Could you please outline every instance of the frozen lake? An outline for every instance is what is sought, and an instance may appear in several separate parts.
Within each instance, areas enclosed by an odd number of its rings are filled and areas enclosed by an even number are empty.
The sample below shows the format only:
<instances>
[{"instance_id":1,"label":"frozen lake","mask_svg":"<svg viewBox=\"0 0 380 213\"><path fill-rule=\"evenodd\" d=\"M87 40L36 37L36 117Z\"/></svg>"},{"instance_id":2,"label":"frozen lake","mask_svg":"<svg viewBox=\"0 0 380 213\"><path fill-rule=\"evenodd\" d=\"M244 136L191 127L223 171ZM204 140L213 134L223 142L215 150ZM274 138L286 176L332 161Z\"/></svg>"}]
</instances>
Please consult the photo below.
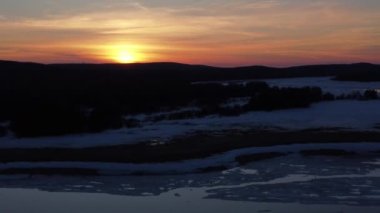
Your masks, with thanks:
<instances>
[{"instance_id":1,"label":"frozen lake","mask_svg":"<svg viewBox=\"0 0 380 213\"><path fill-rule=\"evenodd\" d=\"M64 213L89 212L93 213L152 212L291 212L380 212L380 158L378 154L371 153L364 155L356 155L347 157L307 156L295 154L252 163L227 170L201 174L164 175L152 176L65 176L29 176L25 175L7 176L0 176L0 212L23 213L42 213L47 212Z\"/></svg>"}]
</instances>

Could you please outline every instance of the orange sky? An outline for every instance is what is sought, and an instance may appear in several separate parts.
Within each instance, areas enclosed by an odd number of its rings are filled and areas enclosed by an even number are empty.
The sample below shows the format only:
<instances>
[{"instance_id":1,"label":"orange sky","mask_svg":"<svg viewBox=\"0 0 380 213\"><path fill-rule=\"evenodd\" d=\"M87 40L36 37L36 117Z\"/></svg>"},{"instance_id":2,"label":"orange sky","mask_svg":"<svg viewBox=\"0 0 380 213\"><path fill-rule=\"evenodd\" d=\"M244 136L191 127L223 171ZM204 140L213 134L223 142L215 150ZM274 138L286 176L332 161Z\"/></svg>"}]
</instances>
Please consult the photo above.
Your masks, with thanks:
<instances>
[{"instance_id":1,"label":"orange sky","mask_svg":"<svg viewBox=\"0 0 380 213\"><path fill-rule=\"evenodd\" d=\"M137 62L170 61L195 64L205 64L221 66L234 66L260 64L274 66L286 66L303 64L369 62L380 63L380 0L322 0L318 1L304 0L237 0L233 1L221 0L208 0L190 1L186 3L172 0L146 0L142 1L112 0L103 1L97 0L68 0L63 3L57 1L37 0L21 4L11 0L1 0L0 5L0 59L7 60L32 61L46 63L72 63Z\"/></svg>"}]
</instances>

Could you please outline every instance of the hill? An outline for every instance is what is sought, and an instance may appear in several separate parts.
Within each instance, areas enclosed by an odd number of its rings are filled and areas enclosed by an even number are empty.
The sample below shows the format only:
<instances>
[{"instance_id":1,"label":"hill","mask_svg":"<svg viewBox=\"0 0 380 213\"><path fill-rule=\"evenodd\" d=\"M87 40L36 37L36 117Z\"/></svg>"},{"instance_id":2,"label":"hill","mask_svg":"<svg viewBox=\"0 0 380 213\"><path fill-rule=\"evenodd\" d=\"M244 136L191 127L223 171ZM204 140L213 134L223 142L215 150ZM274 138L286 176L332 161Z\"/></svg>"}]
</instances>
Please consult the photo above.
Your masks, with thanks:
<instances>
[{"instance_id":1,"label":"hill","mask_svg":"<svg viewBox=\"0 0 380 213\"><path fill-rule=\"evenodd\" d=\"M271 87L264 82L252 81L248 84L224 86L216 83L193 84L193 82L207 82L251 79L256 80L268 78L313 77L329 76L346 80L353 74L367 73L379 73L380 65L364 64L340 65L323 65L276 68L257 66L229 68L221 68L208 66L173 63L115 64L50 64L24 63L8 61L0 61L0 96L2 100L0 107L0 137L10 131L19 137L28 137L89 132L96 132L128 126L135 126L136 122L123 119L127 115L142 113L147 113L191 107L200 108L198 112L186 111L173 115L171 119L199 117L215 114L232 116L254 110L275 110L287 108L306 107L315 102L334 99L333 95L327 95L319 88L281 88ZM229 100L244 97L250 100L244 106L230 107L220 107Z\"/></svg>"},{"instance_id":2,"label":"hill","mask_svg":"<svg viewBox=\"0 0 380 213\"><path fill-rule=\"evenodd\" d=\"M276 78L309 77L335 76L340 80L356 80L358 76L365 76L359 79L380 80L380 78L372 78L368 75L374 75L378 76L380 72L380 65L369 64L365 63L336 65L318 65L300 66L284 68L277 68L261 66L254 66L230 68L223 68L199 65L191 65L176 63L147 63L125 64L51 64L47 65L34 63L25 63L6 61L0 61L0 74L2 78L6 78L17 77L21 74L24 78L34 76L33 78L52 78L72 80L90 80L95 77L109 79L109 78L127 80L168 80L201 81L230 80ZM350 76L356 76L351 79Z\"/></svg>"}]
</instances>

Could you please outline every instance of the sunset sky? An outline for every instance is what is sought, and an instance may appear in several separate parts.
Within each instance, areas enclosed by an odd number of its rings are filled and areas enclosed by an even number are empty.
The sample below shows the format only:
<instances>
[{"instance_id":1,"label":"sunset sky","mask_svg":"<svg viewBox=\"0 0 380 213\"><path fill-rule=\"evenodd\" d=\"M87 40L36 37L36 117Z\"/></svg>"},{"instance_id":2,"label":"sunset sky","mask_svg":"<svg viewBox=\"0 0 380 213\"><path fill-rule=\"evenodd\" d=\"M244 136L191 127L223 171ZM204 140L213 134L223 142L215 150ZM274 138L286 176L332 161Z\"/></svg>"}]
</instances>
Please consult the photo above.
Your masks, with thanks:
<instances>
[{"instance_id":1,"label":"sunset sky","mask_svg":"<svg viewBox=\"0 0 380 213\"><path fill-rule=\"evenodd\" d=\"M365 62L380 63L380 0L139 0L0 0L0 59L5 60L32 61L46 63L95 63L172 61L185 63L224 66L254 65L285 66L307 64Z\"/></svg>"}]
</instances>

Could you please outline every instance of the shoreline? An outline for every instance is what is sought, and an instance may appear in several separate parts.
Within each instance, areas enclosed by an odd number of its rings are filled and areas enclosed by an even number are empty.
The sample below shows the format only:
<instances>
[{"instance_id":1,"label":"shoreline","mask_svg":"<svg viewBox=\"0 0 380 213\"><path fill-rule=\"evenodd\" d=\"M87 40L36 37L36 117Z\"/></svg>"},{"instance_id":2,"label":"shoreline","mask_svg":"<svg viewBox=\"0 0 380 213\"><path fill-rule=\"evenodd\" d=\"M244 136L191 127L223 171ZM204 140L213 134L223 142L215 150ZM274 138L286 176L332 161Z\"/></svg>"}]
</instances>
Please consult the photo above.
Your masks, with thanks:
<instances>
[{"instance_id":1,"label":"shoreline","mask_svg":"<svg viewBox=\"0 0 380 213\"><path fill-rule=\"evenodd\" d=\"M178 137L166 142L154 141L149 141L136 144L116 145L94 147L82 148L0 148L0 162L21 162L72 161L101 162L134 163L162 163L204 158L230 151L243 148L268 147L280 145L320 143L371 142L380 142L380 131L358 131L341 129L305 129L303 130L242 130L207 132L199 132L195 134Z\"/></svg>"},{"instance_id":2,"label":"shoreline","mask_svg":"<svg viewBox=\"0 0 380 213\"><path fill-rule=\"evenodd\" d=\"M66 148L0 149L0 174L48 174L81 175L121 174L144 175L181 172L202 173L224 170L234 165L243 165L249 163L283 156L292 153L297 153L306 157L321 156L349 157L361 154L359 150L365 151L368 156L380 156L380 131L359 131L332 129L306 129L297 131L272 131L266 130L205 132L194 135L179 137L165 143L149 142L138 144L82 148ZM187 164L187 168L180 168Z\"/></svg>"},{"instance_id":3,"label":"shoreline","mask_svg":"<svg viewBox=\"0 0 380 213\"><path fill-rule=\"evenodd\" d=\"M134 176L149 175L168 175L187 174L204 173L224 171L236 167L242 167L250 163L259 163L266 160L294 155L298 155L304 158L327 157L338 159L366 159L372 164L380 165L379 157L380 151L380 143L370 143L366 142L358 143L320 143L298 144L281 145L262 147L255 147L232 150L221 154L214 155L207 158L195 159L173 162L157 163L121 163L99 162L76 162L70 161L62 162L20 162L0 163L0 175L14 175L18 174L39 175L58 175L91 176L111 176L130 175Z\"/></svg>"}]
</instances>

